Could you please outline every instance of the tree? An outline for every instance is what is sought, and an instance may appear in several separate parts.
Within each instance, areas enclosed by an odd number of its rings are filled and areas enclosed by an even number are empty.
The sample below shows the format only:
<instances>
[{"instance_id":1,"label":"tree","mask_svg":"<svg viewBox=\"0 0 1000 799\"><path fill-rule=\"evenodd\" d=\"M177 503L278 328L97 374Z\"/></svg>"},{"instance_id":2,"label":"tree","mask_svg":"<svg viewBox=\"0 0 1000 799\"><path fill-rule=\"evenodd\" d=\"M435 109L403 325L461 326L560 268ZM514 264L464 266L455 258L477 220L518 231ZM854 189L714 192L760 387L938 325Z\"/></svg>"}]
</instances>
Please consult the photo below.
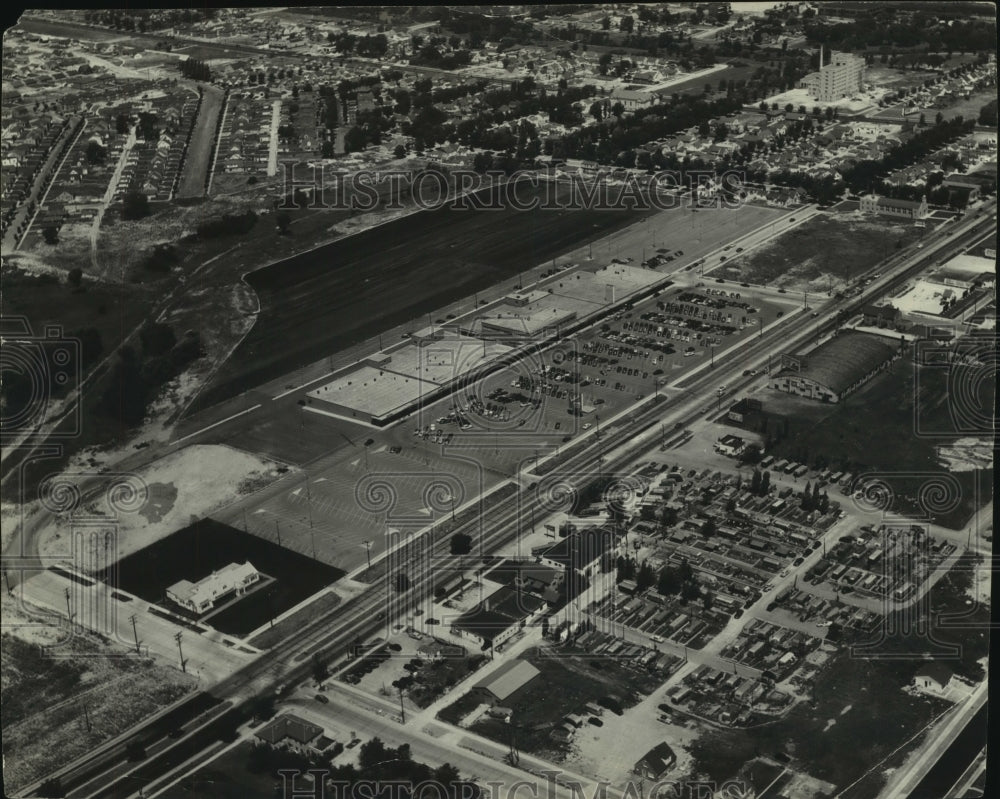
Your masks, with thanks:
<instances>
[{"instance_id":1,"label":"tree","mask_svg":"<svg viewBox=\"0 0 1000 799\"><path fill-rule=\"evenodd\" d=\"M322 661L318 653L316 653L313 658L312 665L312 671L313 677L317 683L322 683L329 675L329 670L327 664Z\"/></svg>"},{"instance_id":2,"label":"tree","mask_svg":"<svg viewBox=\"0 0 1000 799\"><path fill-rule=\"evenodd\" d=\"M81 268L76 267L67 271L67 282L72 288L77 289L81 287L83 272Z\"/></svg>"},{"instance_id":3,"label":"tree","mask_svg":"<svg viewBox=\"0 0 1000 799\"><path fill-rule=\"evenodd\" d=\"M59 241L58 229L54 226L45 226L42 232L45 243L51 245L55 245Z\"/></svg>"},{"instance_id":4,"label":"tree","mask_svg":"<svg viewBox=\"0 0 1000 799\"><path fill-rule=\"evenodd\" d=\"M676 570L669 566L665 566L660 572L658 580L657 590L660 595L667 596L671 596L676 594L680 591L681 585L681 581L679 575Z\"/></svg>"},{"instance_id":5,"label":"tree","mask_svg":"<svg viewBox=\"0 0 1000 799\"><path fill-rule=\"evenodd\" d=\"M713 518L708 518L701 527L701 533L705 538L710 538L716 534L717 530L717 524Z\"/></svg>"},{"instance_id":6,"label":"tree","mask_svg":"<svg viewBox=\"0 0 1000 799\"><path fill-rule=\"evenodd\" d=\"M104 163L106 156L106 150L98 141L92 140L88 143L86 150L86 156L88 163L92 165L102 163Z\"/></svg>"},{"instance_id":7,"label":"tree","mask_svg":"<svg viewBox=\"0 0 1000 799\"><path fill-rule=\"evenodd\" d=\"M402 144L397 144L394 149L394 157L397 159L403 159L406 155L406 147Z\"/></svg>"},{"instance_id":8,"label":"tree","mask_svg":"<svg viewBox=\"0 0 1000 799\"><path fill-rule=\"evenodd\" d=\"M636 575L636 579L637 591L641 592L651 587L656 581L656 576L651 566L644 560Z\"/></svg>"},{"instance_id":9,"label":"tree","mask_svg":"<svg viewBox=\"0 0 1000 799\"><path fill-rule=\"evenodd\" d=\"M276 225L280 235L287 235L292 221L290 214L286 211L279 211L276 215L275 219Z\"/></svg>"},{"instance_id":10,"label":"tree","mask_svg":"<svg viewBox=\"0 0 1000 799\"><path fill-rule=\"evenodd\" d=\"M147 196L138 192L130 192L124 195L121 214L123 220L138 220L150 215L151 212Z\"/></svg>"},{"instance_id":11,"label":"tree","mask_svg":"<svg viewBox=\"0 0 1000 799\"><path fill-rule=\"evenodd\" d=\"M760 471L756 469L754 469L751 480L750 492L755 495L761 494L760 493L762 478Z\"/></svg>"},{"instance_id":12,"label":"tree","mask_svg":"<svg viewBox=\"0 0 1000 799\"><path fill-rule=\"evenodd\" d=\"M471 552L473 540L471 536L465 533L456 533L451 537L450 544L450 553L453 555L466 555Z\"/></svg>"}]
</instances>

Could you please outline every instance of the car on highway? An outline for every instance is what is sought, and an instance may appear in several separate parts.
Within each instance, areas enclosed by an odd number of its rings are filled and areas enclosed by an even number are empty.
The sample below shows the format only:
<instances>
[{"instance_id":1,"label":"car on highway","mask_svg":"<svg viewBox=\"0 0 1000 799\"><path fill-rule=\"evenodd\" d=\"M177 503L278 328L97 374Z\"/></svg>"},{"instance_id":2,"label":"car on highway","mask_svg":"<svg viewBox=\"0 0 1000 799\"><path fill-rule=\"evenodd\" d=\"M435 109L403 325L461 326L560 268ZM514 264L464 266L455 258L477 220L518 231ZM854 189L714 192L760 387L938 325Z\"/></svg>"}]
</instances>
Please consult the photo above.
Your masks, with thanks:
<instances>
[{"instance_id":1,"label":"car on highway","mask_svg":"<svg viewBox=\"0 0 1000 799\"><path fill-rule=\"evenodd\" d=\"M649 639L655 643L660 644L664 642L664 638L662 636L656 635L651 635Z\"/></svg>"},{"instance_id":2,"label":"car on highway","mask_svg":"<svg viewBox=\"0 0 1000 799\"><path fill-rule=\"evenodd\" d=\"M802 557L798 557L793 562L795 566L799 566L800 565L804 562L804 558Z\"/></svg>"},{"instance_id":3,"label":"car on highway","mask_svg":"<svg viewBox=\"0 0 1000 799\"><path fill-rule=\"evenodd\" d=\"M318 694L315 696L315 700L323 704L329 704L330 701L328 697L322 694Z\"/></svg>"}]
</instances>

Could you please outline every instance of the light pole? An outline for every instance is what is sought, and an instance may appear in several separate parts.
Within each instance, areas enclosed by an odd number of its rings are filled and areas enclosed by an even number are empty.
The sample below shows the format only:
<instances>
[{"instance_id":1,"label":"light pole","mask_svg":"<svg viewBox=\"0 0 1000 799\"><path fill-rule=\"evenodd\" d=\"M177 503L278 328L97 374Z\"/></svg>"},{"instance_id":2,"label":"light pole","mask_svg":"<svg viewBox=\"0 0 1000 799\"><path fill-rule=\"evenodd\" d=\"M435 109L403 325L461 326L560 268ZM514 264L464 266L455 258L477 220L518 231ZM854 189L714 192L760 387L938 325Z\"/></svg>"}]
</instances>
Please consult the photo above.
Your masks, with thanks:
<instances>
[{"instance_id":1,"label":"light pole","mask_svg":"<svg viewBox=\"0 0 1000 799\"><path fill-rule=\"evenodd\" d=\"M370 550L373 542L370 540L366 540L362 543L366 546L367 564L369 571L371 568Z\"/></svg>"},{"instance_id":2,"label":"light pole","mask_svg":"<svg viewBox=\"0 0 1000 799\"><path fill-rule=\"evenodd\" d=\"M135 642L136 652L138 654L140 654L140 646L138 637L137 632L137 618L134 613L130 618L133 628Z\"/></svg>"},{"instance_id":3,"label":"light pole","mask_svg":"<svg viewBox=\"0 0 1000 799\"><path fill-rule=\"evenodd\" d=\"M186 673L186 662L184 658L181 644L182 634L180 631L175 634L174 638L177 643L180 657L180 663L182 668L182 672Z\"/></svg>"}]
</instances>

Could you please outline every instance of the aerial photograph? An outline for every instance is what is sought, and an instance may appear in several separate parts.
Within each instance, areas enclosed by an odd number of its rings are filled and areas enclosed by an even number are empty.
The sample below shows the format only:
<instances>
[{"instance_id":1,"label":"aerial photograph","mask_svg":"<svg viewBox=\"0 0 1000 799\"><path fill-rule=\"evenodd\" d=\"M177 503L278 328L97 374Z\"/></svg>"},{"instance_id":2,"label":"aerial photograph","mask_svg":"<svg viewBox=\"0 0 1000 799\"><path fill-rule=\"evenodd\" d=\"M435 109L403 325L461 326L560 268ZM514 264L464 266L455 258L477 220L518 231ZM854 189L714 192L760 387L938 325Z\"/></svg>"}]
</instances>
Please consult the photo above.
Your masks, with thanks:
<instances>
[{"instance_id":1,"label":"aerial photograph","mask_svg":"<svg viewBox=\"0 0 1000 799\"><path fill-rule=\"evenodd\" d=\"M8 9L3 29L0 143L0 554L0 724L4 797L81 799L985 799L1000 796L987 747L993 555L997 363L997 11L994 3L962 0L806 0L786 2L108 7Z\"/></svg>"}]
</instances>

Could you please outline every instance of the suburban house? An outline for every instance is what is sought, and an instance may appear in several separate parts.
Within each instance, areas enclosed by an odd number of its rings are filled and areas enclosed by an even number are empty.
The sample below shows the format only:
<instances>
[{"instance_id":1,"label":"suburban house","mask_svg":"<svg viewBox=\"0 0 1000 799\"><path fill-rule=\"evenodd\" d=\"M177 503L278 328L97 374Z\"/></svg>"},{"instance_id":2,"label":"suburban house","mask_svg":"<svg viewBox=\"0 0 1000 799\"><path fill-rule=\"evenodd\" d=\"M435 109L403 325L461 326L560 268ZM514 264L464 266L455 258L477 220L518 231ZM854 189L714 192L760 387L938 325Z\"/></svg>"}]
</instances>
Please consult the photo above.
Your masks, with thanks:
<instances>
[{"instance_id":1,"label":"suburban house","mask_svg":"<svg viewBox=\"0 0 1000 799\"><path fill-rule=\"evenodd\" d=\"M652 749L641 759L635 764L634 773L646 779L657 780L667 773L676 764L676 755L667 743L663 742Z\"/></svg>"},{"instance_id":2,"label":"suburban house","mask_svg":"<svg viewBox=\"0 0 1000 799\"><path fill-rule=\"evenodd\" d=\"M863 321L866 326L876 326L880 328L890 328L894 329L899 325L901 318L901 311L890 304L881 306L871 303L865 305L862 311L863 317Z\"/></svg>"},{"instance_id":3,"label":"suburban house","mask_svg":"<svg viewBox=\"0 0 1000 799\"><path fill-rule=\"evenodd\" d=\"M286 714L277 718L255 733L256 737L272 745L282 744L297 751L304 752L314 749L312 743L317 740L323 731L321 727L291 714Z\"/></svg>"},{"instance_id":4,"label":"suburban house","mask_svg":"<svg viewBox=\"0 0 1000 799\"><path fill-rule=\"evenodd\" d=\"M746 443L743 438L729 434L720 438L715 445L715 449L722 454L731 457L737 457L746 447Z\"/></svg>"},{"instance_id":5,"label":"suburban house","mask_svg":"<svg viewBox=\"0 0 1000 799\"><path fill-rule=\"evenodd\" d=\"M913 685L920 689L940 694L945 692L951 683L954 676L950 668L940 661L930 661L919 668L913 678Z\"/></svg>"}]
</instances>

